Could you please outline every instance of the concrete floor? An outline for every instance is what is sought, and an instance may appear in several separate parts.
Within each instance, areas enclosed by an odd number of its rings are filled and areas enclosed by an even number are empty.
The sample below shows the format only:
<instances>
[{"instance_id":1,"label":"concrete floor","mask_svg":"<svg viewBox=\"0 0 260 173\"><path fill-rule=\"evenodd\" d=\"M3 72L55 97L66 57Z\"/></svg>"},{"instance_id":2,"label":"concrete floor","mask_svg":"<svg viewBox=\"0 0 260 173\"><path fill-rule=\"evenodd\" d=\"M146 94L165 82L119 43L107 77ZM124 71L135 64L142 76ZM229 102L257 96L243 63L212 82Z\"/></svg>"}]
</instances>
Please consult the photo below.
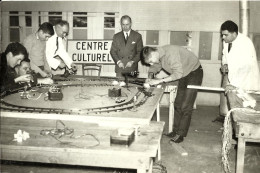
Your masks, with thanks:
<instances>
[{"instance_id":1,"label":"concrete floor","mask_svg":"<svg viewBox=\"0 0 260 173\"><path fill-rule=\"evenodd\" d=\"M221 161L221 151L222 123L217 122L213 123L212 121L219 115L218 107L206 106L197 106L197 110L194 110L188 135L182 143L178 144L185 149L188 154L187 156L183 156L169 143L169 139L163 135L161 145L162 153L162 163L167 169L167 173L222 173L223 171ZM10 173L60 173L58 172L67 173L117 173L134 173L135 171L131 170L105 169L85 167L80 167L53 165L47 167L47 165L39 165L35 168L35 164L15 163L2 164L1 172ZM252 143L248 143L246 147L244 173L260 173L260 144ZM161 107L161 121L165 121L166 123L164 131L168 131L168 107ZM236 149L232 148L230 156L230 162L231 172L234 173L235 169ZM23 164L23 167L19 166Z\"/></svg>"}]
</instances>

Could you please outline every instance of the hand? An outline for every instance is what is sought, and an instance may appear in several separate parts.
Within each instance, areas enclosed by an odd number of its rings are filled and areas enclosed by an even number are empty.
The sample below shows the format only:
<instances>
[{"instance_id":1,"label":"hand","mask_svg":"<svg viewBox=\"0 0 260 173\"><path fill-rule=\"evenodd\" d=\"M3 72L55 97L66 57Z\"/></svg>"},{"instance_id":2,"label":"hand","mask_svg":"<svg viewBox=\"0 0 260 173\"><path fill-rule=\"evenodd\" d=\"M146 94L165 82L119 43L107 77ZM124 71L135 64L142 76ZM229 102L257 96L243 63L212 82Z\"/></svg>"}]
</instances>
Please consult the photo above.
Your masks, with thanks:
<instances>
[{"instance_id":1,"label":"hand","mask_svg":"<svg viewBox=\"0 0 260 173\"><path fill-rule=\"evenodd\" d=\"M234 90L238 90L236 89L238 88L232 85L228 84L225 89L225 93L226 95L229 91L230 92Z\"/></svg>"},{"instance_id":2,"label":"hand","mask_svg":"<svg viewBox=\"0 0 260 173\"><path fill-rule=\"evenodd\" d=\"M118 63L119 68L123 68L124 70L124 64L121 62Z\"/></svg>"},{"instance_id":3,"label":"hand","mask_svg":"<svg viewBox=\"0 0 260 173\"><path fill-rule=\"evenodd\" d=\"M223 74L228 73L228 66L229 65L226 64L222 65L220 69L222 73L225 73Z\"/></svg>"},{"instance_id":4,"label":"hand","mask_svg":"<svg viewBox=\"0 0 260 173\"><path fill-rule=\"evenodd\" d=\"M59 67L60 69L61 67L61 69L66 67L66 64L62 61L61 60Z\"/></svg>"},{"instance_id":5,"label":"hand","mask_svg":"<svg viewBox=\"0 0 260 173\"><path fill-rule=\"evenodd\" d=\"M47 77L46 75L47 78L52 78L52 73L47 73Z\"/></svg>"},{"instance_id":6,"label":"hand","mask_svg":"<svg viewBox=\"0 0 260 173\"><path fill-rule=\"evenodd\" d=\"M77 67L76 64L72 63L71 66L73 72L76 72L77 71Z\"/></svg>"},{"instance_id":7,"label":"hand","mask_svg":"<svg viewBox=\"0 0 260 173\"><path fill-rule=\"evenodd\" d=\"M149 82L145 82L152 86L155 85L159 84L160 82L160 80L158 79L150 79L150 81Z\"/></svg>"},{"instance_id":8,"label":"hand","mask_svg":"<svg viewBox=\"0 0 260 173\"><path fill-rule=\"evenodd\" d=\"M41 79L38 79L38 84L44 84L49 85L53 84L53 80L50 78L45 78Z\"/></svg>"},{"instance_id":9,"label":"hand","mask_svg":"<svg viewBox=\"0 0 260 173\"><path fill-rule=\"evenodd\" d=\"M21 82L22 83L26 82L29 83L31 81L33 81L33 76L32 78L31 74L27 74L25 75L20 76L16 78L15 79L16 84L17 83Z\"/></svg>"},{"instance_id":10,"label":"hand","mask_svg":"<svg viewBox=\"0 0 260 173\"><path fill-rule=\"evenodd\" d=\"M129 63L128 61L125 67L125 68L129 67L133 67L132 66L134 62L135 61L129 61Z\"/></svg>"}]
</instances>

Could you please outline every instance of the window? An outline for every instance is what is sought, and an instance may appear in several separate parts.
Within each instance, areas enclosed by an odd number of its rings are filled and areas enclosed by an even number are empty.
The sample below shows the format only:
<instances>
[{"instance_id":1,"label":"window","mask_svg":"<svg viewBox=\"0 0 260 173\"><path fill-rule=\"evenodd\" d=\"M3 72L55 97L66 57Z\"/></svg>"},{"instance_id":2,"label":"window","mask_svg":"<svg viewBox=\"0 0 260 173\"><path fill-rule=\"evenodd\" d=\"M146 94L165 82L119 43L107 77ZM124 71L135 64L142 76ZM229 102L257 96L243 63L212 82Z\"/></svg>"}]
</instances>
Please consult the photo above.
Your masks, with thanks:
<instances>
[{"instance_id":1,"label":"window","mask_svg":"<svg viewBox=\"0 0 260 173\"><path fill-rule=\"evenodd\" d=\"M186 46L187 44L187 31L171 31L170 36L170 44L173 45Z\"/></svg>"},{"instance_id":2,"label":"window","mask_svg":"<svg viewBox=\"0 0 260 173\"><path fill-rule=\"evenodd\" d=\"M32 12L26 11L25 14L25 33L26 31L25 36L26 36L30 35L32 32Z\"/></svg>"},{"instance_id":3,"label":"window","mask_svg":"<svg viewBox=\"0 0 260 173\"><path fill-rule=\"evenodd\" d=\"M52 24L54 25L58 22L56 21L62 20L62 12L48 12L48 18L49 20L48 21Z\"/></svg>"},{"instance_id":4,"label":"window","mask_svg":"<svg viewBox=\"0 0 260 173\"><path fill-rule=\"evenodd\" d=\"M146 32L146 45L158 45L159 43L159 31L149 30Z\"/></svg>"},{"instance_id":5,"label":"window","mask_svg":"<svg viewBox=\"0 0 260 173\"><path fill-rule=\"evenodd\" d=\"M20 42L20 32L19 17L19 13L16 11L10 11L9 14L10 14L9 18L10 16L10 21L9 25L10 29L10 42Z\"/></svg>"},{"instance_id":6,"label":"window","mask_svg":"<svg viewBox=\"0 0 260 173\"><path fill-rule=\"evenodd\" d=\"M88 15L87 17L88 13L86 12L73 12L73 39L86 39L88 38L87 35L88 19Z\"/></svg>"},{"instance_id":7,"label":"window","mask_svg":"<svg viewBox=\"0 0 260 173\"><path fill-rule=\"evenodd\" d=\"M253 34L253 41L255 48L258 61L260 61L260 34Z\"/></svg>"},{"instance_id":8,"label":"window","mask_svg":"<svg viewBox=\"0 0 260 173\"><path fill-rule=\"evenodd\" d=\"M211 55L212 43L212 39L213 33L211 32L200 32L199 45L199 59L206 60L211 60Z\"/></svg>"},{"instance_id":9,"label":"window","mask_svg":"<svg viewBox=\"0 0 260 173\"><path fill-rule=\"evenodd\" d=\"M104 39L112 39L114 34L115 34L115 19L117 15L118 17L118 14L116 13L111 13L108 12L104 13Z\"/></svg>"}]
</instances>

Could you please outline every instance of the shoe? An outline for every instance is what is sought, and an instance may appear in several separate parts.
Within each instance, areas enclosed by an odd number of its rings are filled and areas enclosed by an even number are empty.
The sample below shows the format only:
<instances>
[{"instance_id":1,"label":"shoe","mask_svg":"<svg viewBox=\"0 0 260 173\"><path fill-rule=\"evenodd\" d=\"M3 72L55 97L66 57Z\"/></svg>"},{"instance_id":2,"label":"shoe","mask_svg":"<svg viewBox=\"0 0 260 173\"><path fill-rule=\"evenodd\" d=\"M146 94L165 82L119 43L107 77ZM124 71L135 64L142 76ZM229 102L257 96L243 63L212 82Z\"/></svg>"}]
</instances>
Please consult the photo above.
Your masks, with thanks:
<instances>
[{"instance_id":1,"label":"shoe","mask_svg":"<svg viewBox=\"0 0 260 173\"><path fill-rule=\"evenodd\" d=\"M174 137L177 133L174 129L172 132L165 134L162 135L169 137L170 138Z\"/></svg>"},{"instance_id":2,"label":"shoe","mask_svg":"<svg viewBox=\"0 0 260 173\"><path fill-rule=\"evenodd\" d=\"M171 137L170 141L177 143L183 142L184 138L182 135L177 134L172 138Z\"/></svg>"}]
</instances>

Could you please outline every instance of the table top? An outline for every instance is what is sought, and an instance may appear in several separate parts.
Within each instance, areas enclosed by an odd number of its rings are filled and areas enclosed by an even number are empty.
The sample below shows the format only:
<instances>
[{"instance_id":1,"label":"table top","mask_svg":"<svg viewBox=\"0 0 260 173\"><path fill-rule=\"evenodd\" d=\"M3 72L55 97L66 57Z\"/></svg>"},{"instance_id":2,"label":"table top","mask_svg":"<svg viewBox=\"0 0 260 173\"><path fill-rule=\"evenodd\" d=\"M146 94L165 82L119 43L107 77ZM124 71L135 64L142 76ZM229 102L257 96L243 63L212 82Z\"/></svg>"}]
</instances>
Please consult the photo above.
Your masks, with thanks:
<instances>
[{"instance_id":1,"label":"table top","mask_svg":"<svg viewBox=\"0 0 260 173\"><path fill-rule=\"evenodd\" d=\"M70 157L80 155L80 157L90 157L90 155L109 155L115 157L119 155L123 157L154 157L156 156L163 129L164 122L155 122L153 121L146 125L140 125L140 136L136 136L134 142L128 147L116 145L111 147L110 140L110 134L118 129L114 127L102 127L98 125L84 122L66 121L57 124L56 120L33 119L19 118L1 117L1 159L14 160L42 162L42 160L48 158L46 162L52 162L51 158L47 157L57 157L57 163L71 163L67 160L73 160L74 163L78 160L74 158L64 158L64 154L69 153ZM66 126L69 129L73 129L74 133L72 137L70 135L61 137L56 139L52 136L47 135L47 136L40 134L42 130L51 129L61 129ZM14 135L20 129L29 133L30 138L20 143L13 141ZM58 155L53 154L58 152Z\"/></svg>"},{"instance_id":2,"label":"table top","mask_svg":"<svg viewBox=\"0 0 260 173\"><path fill-rule=\"evenodd\" d=\"M259 114L260 108L260 95L258 94L250 94L256 101L256 105L254 109L251 110L253 111L243 111L243 109L241 110L234 111L232 115L235 122L242 122L249 123L260 124L260 112ZM243 108L243 107L241 103L241 98L240 98L235 94L238 94L234 91L235 92L230 92L227 94L228 98L228 101L231 109L238 108Z\"/></svg>"},{"instance_id":3,"label":"table top","mask_svg":"<svg viewBox=\"0 0 260 173\"><path fill-rule=\"evenodd\" d=\"M35 88L34 91L30 93L30 99L23 99L19 97L21 93L17 92L8 95L3 98L1 106L1 117L8 117L32 118L37 119L53 119L81 121L104 124L113 126L116 125L126 126L128 124L147 124L149 123L160 100L164 92L164 88L151 88L147 90L140 89L140 86L132 84L127 87L113 86L111 82L115 80L108 80L100 78L93 79L83 78L79 79L75 78L59 81L58 85L62 86L63 98L61 101L55 101L45 100L45 94L50 88ZM108 89L120 88L122 93L121 99L125 99L125 101L121 103L116 103L115 98L108 97Z\"/></svg>"}]
</instances>

